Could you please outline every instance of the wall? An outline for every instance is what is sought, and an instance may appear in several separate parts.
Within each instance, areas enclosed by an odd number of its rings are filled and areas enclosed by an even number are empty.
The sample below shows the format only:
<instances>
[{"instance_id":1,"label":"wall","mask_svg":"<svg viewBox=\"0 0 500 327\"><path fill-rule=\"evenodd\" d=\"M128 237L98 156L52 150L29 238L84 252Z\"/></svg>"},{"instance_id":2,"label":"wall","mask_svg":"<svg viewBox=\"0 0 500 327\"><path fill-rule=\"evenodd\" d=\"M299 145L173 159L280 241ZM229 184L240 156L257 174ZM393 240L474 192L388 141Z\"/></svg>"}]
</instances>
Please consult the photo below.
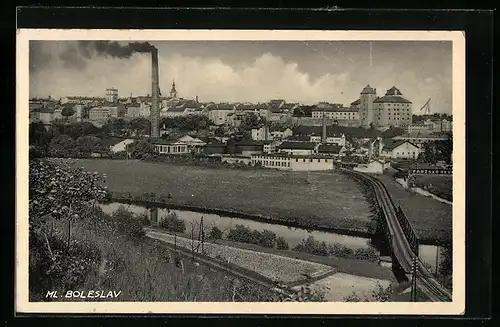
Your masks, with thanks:
<instances>
[{"instance_id":1,"label":"wall","mask_svg":"<svg viewBox=\"0 0 500 327\"><path fill-rule=\"evenodd\" d=\"M412 159L416 159L420 153L420 148L417 147L411 144L412 143L405 142L391 151L391 158L399 158Z\"/></svg>"},{"instance_id":2,"label":"wall","mask_svg":"<svg viewBox=\"0 0 500 327\"><path fill-rule=\"evenodd\" d=\"M291 169L294 171L319 171L332 170L334 167L333 162L334 164L334 159L330 158L291 158Z\"/></svg>"},{"instance_id":3,"label":"wall","mask_svg":"<svg viewBox=\"0 0 500 327\"><path fill-rule=\"evenodd\" d=\"M250 156L230 156L222 155L221 157L221 161L224 162L231 164L239 164L237 163L249 165L252 161Z\"/></svg>"},{"instance_id":4,"label":"wall","mask_svg":"<svg viewBox=\"0 0 500 327\"><path fill-rule=\"evenodd\" d=\"M285 153L293 155L311 155L315 152L313 150L295 149L280 149L279 153Z\"/></svg>"},{"instance_id":5,"label":"wall","mask_svg":"<svg viewBox=\"0 0 500 327\"><path fill-rule=\"evenodd\" d=\"M111 151L111 152L115 153L123 151L126 151L126 145L133 143L135 141L132 139L126 139L110 147Z\"/></svg>"}]
</instances>

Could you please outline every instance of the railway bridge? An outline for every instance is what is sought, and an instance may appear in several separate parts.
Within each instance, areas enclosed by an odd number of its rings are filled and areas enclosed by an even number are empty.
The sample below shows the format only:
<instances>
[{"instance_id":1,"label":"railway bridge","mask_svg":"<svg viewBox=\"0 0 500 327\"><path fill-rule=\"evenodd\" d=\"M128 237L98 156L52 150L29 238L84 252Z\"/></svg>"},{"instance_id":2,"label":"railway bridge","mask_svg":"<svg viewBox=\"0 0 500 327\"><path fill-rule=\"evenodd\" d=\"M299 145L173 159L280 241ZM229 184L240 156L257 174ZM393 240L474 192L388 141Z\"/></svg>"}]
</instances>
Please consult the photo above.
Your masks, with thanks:
<instances>
[{"instance_id":1,"label":"railway bridge","mask_svg":"<svg viewBox=\"0 0 500 327\"><path fill-rule=\"evenodd\" d=\"M416 276L417 286L432 302L448 302L452 300L451 294L447 289L440 285L434 276L424 265L418 257L418 238L408 219L400 207L395 206L389 193L384 184L378 179L372 176L359 172L350 169L340 168L342 172L349 175L361 183L370 190L374 197L373 202L378 208L378 212L383 223L383 229L387 246L384 251L391 253L383 253L383 255L391 255L394 269L399 270L405 275L409 281L412 277L412 270L415 266L416 261Z\"/></svg>"}]
</instances>

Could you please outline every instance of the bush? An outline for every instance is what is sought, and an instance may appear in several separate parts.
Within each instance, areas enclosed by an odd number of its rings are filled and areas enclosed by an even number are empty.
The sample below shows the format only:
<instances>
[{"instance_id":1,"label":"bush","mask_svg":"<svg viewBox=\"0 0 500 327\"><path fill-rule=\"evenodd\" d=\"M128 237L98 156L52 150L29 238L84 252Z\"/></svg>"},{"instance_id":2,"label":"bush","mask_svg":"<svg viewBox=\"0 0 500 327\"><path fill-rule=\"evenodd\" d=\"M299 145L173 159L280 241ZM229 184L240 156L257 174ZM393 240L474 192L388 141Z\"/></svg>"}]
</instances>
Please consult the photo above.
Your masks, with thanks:
<instances>
[{"instance_id":1,"label":"bush","mask_svg":"<svg viewBox=\"0 0 500 327\"><path fill-rule=\"evenodd\" d=\"M377 261L379 257L379 255L376 249L371 247L369 248L359 248L354 251L354 257L355 259L364 260Z\"/></svg>"},{"instance_id":2,"label":"bush","mask_svg":"<svg viewBox=\"0 0 500 327\"><path fill-rule=\"evenodd\" d=\"M326 256L328 255L328 251L326 243L315 240L313 236L309 236L306 240L302 240L302 242L297 245L294 249L296 251L304 252L313 254L317 255Z\"/></svg>"},{"instance_id":3,"label":"bush","mask_svg":"<svg viewBox=\"0 0 500 327\"><path fill-rule=\"evenodd\" d=\"M253 240L254 235L253 235L251 230L248 228L242 225L237 225L236 224L235 229L231 229L228 234L227 239L235 242L248 243L254 243Z\"/></svg>"},{"instance_id":4,"label":"bush","mask_svg":"<svg viewBox=\"0 0 500 327\"><path fill-rule=\"evenodd\" d=\"M218 227L214 226L210 231L209 236L210 239L219 240L217 239L222 239L222 232Z\"/></svg>"},{"instance_id":5,"label":"bush","mask_svg":"<svg viewBox=\"0 0 500 327\"><path fill-rule=\"evenodd\" d=\"M261 246L269 248L274 248L276 241L277 237L275 233L268 230L263 230L262 234L261 232L260 235L260 239L258 244Z\"/></svg>"},{"instance_id":6,"label":"bush","mask_svg":"<svg viewBox=\"0 0 500 327\"><path fill-rule=\"evenodd\" d=\"M124 206L120 206L117 211L114 212L111 217L116 226L118 231L134 239L138 239L142 238L145 234L143 228L143 224L140 218L136 217L133 213L127 210Z\"/></svg>"},{"instance_id":7,"label":"bush","mask_svg":"<svg viewBox=\"0 0 500 327\"><path fill-rule=\"evenodd\" d=\"M160 226L170 231L175 232L184 233L186 229L185 223L182 219L178 218L177 214L175 212L171 212L166 216L161 219Z\"/></svg>"},{"instance_id":8,"label":"bush","mask_svg":"<svg viewBox=\"0 0 500 327\"><path fill-rule=\"evenodd\" d=\"M288 250L289 248L289 246L285 239L281 236L276 239L276 248L279 250Z\"/></svg>"}]
</instances>

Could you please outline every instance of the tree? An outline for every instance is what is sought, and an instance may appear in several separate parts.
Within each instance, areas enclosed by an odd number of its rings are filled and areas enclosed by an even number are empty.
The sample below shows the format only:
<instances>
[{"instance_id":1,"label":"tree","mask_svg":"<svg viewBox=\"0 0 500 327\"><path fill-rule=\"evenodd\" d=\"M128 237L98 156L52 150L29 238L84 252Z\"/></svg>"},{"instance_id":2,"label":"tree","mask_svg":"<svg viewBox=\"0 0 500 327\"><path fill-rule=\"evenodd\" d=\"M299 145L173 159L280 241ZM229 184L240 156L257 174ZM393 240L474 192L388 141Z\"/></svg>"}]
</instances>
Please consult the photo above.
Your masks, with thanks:
<instances>
[{"instance_id":1,"label":"tree","mask_svg":"<svg viewBox=\"0 0 500 327\"><path fill-rule=\"evenodd\" d=\"M129 145L129 152L132 157L136 159L145 159L149 156L154 156L157 154L155 150L153 145L147 140L143 139L138 139Z\"/></svg>"},{"instance_id":2,"label":"tree","mask_svg":"<svg viewBox=\"0 0 500 327\"><path fill-rule=\"evenodd\" d=\"M80 137L76 140L76 144L77 150L80 153L84 155L89 155L93 152L102 152L107 150L107 148L101 139L95 136L89 135L88 136L84 136Z\"/></svg>"},{"instance_id":3,"label":"tree","mask_svg":"<svg viewBox=\"0 0 500 327\"><path fill-rule=\"evenodd\" d=\"M249 131L255 128L259 128L263 126L267 123L266 122L265 118L257 115L253 113L248 113L243 116L243 118L239 127L240 131Z\"/></svg>"},{"instance_id":4,"label":"tree","mask_svg":"<svg viewBox=\"0 0 500 327\"><path fill-rule=\"evenodd\" d=\"M446 140L439 140L427 142L423 144L423 149L422 156L424 161L434 164L438 161L444 161L449 164L452 162L452 158L453 144L452 136L453 135L449 134Z\"/></svg>"},{"instance_id":5,"label":"tree","mask_svg":"<svg viewBox=\"0 0 500 327\"><path fill-rule=\"evenodd\" d=\"M151 123L148 119L140 117L133 119L130 123L130 131L135 134L138 135L149 135L150 133L151 127Z\"/></svg>"},{"instance_id":6,"label":"tree","mask_svg":"<svg viewBox=\"0 0 500 327\"><path fill-rule=\"evenodd\" d=\"M34 122L29 124L29 144L32 145L39 145L42 140L44 135L47 134L47 130L45 128L44 124L41 122Z\"/></svg>"},{"instance_id":7,"label":"tree","mask_svg":"<svg viewBox=\"0 0 500 327\"><path fill-rule=\"evenodd\" d=\"M76 143L73 138L67 135L64 134L53 137L51 140L49 146L49 154L54 157L69 157L74 156L77 152L76 147Z\"/></svg>"},{"instance_id":8,"label":"tree","mask_svg":"<svg viewBox=\"0 0 500 327\"><path fill-rule=\"evenodd\" d=\"M49 225L50 220L66 220L68 224L68 233L67 246L71 245L71 221L75 219L81 219L84 212L88 212L95 203L104 200L107 195L104 176L85 172L81 169L76 169L41 160L29 160L29 196L28 200L29 214L29 284L30 292L40 288L46 291L39 281L48 282L50 287L55 275L57 279L57 272L64 271L65 262L72 258L68 255L56 255L53 249L54 241L60 247L60 243L51 237Z\"/></svg>"},{"instance_id":9,"label":"tree","mask_svg":"<svg viewBox=\"0 0 500 327\"><path fill-rule=\"evenodd\" d=\"M64 107L63 108L61 114L67 119L69 118L67 117L73 116L75 112L73 108L68 106Z\"/></svg>"}]
</instances>

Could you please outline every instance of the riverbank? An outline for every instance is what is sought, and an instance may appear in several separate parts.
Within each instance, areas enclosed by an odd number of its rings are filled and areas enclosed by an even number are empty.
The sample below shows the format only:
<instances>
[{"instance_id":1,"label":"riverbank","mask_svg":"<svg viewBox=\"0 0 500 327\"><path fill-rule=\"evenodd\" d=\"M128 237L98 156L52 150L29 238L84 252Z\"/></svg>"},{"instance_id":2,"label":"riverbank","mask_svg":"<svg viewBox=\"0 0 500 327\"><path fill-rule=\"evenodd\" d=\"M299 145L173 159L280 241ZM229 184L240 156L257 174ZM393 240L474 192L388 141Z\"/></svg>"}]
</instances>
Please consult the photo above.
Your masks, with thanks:
<instances>
[{"instance_id":1,"label":"riverbank","mask_svg":"<svg viewBox=\"0 0 500 327\"><path fill-rule=\"evenodd\" d=\"M364 260L350 259L331 256L323 256L292 250L281 250L263 247L258 245L252 244L235 242L224 239L209 241L213 243L237 248L276 255L294 259L302 260L332 267L338 272L362 277L389 280L395 282L396 280L391 269L381 266L376 262ZM148 229L172 235L175 234L162 228L153 227L149 227ZM190 236L186 233L180 234L175 232L176 235L183 235L185 238Z\"/></svg>"},{"instance_id":2,"label":"riverbank","mask_svg":"<svg viewBox=\"0 0 500 327\"><path fill-rule=\"evenodd\" d=\"M285 224L307 228L367 232L372 219L369 205L366 201L364 195L354 181L338 173L294 172L287 172L276 170L257 170L215 169L133 161L81 159L77 160L61 159L60 161L69 162L88 171L96 171L107 175L108 190L123 199L128 198L168 204L173 206L193 209L216 210L222 212L257 217ZM146 193L155 195L153 200Z\"/></svg>"},{"instance_id":3,"label":"riverbank","mask_svg":"<svg viewBox=\"0 0 500 327\"><path fill-rule=\"evenodd\" d=\"M436 195L419 187L408 187L408 183L404 180L400 178L396 178L396 181L404 188L411 192L414 192L423 196L429 197L446 204L452 205L452 202Z\"/></svg>"},{"instance_id":4,"label":"riverbank","mask_svg":"<svg viewBox=\"0 0 500 327\"><path fill-rule=\"evenodd\" d=\"M233 265L238 269L252 271L246 274L258 278L262 275L266 280L291 287L298 291L301 285L309 285L313 291L323 294L325 301L343 301L354 293L361 296L367 301L372 300L371 295L387 287L395 282L389 269L380 267L380 271L385 270L385 274L376 276L363 277L350 274L328 265L309 260L305 260L293 257L288 253L293 251L270 251L261 247L250 249L234 242L218 241L204 244L204 253L211 258L215 258ZM177 244L177 249L181 248L188 249L192 246L190 239L180 236L176 236L157 228L147 228L146 233L149 237L169 243L170 245Z\"/></svg>"},{"instance_id":5,"label":"riverbank","mask_svg":"<svg viewBox=\"0 0 500 327\"><path fill-rule=\"evenodd\" d=\"M395 205L400 205L417 233L420 243L423 244L422 240L431 241L435 244L441 244L451 239L452 233L452 220L453 214L451 205L439 201L435 199L411 192L398 183L390 173L374 176L383 182L391 196Z\"/></svg>"}]
</instances>

